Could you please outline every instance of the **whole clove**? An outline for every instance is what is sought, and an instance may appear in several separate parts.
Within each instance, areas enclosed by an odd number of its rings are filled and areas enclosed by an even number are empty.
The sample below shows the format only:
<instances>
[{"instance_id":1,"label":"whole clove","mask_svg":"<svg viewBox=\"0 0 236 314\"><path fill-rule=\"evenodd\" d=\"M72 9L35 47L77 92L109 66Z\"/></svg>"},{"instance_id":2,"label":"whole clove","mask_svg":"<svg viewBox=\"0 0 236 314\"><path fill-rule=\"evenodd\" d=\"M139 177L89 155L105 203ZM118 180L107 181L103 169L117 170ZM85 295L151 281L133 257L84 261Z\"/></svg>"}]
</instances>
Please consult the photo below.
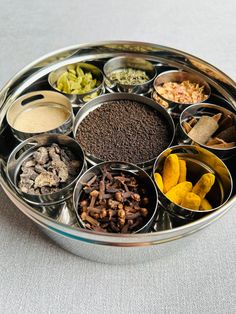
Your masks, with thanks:
<instances>
[{"instance_id":1,"label":"whole clove","mask_svg":"<svg viewBox=\"0 0 236 314\"><path fill-rule=\"evenodd\" d=\"M101 175L94 176L91 180L84 184L83 191L78 207L78 213L86 228L97 231L116 233L129 233L137 231L140 228L147 222L149 212L148 207L149 203L149 199L144 188L140 184L137 178L133 175L121 172L115 175L104 166L101 170ZM91 189L96 188L88 193L87 192L88 186Z\"/></svg>"}]
</instances>

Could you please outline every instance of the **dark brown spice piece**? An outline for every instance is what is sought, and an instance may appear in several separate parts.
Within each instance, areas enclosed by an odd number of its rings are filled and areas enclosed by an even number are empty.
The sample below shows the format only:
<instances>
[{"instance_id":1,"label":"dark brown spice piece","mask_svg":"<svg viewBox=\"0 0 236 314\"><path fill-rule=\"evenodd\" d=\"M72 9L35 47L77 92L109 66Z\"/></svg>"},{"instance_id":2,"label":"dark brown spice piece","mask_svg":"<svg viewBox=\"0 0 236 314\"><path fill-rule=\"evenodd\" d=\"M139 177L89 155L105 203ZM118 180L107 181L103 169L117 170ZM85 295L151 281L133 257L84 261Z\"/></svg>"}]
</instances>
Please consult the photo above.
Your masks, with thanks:
<instances>
[{"instance_id":1,"label":"dark brown spice piece","mask_svg":"<svg viewBox=\"0 0 236 314\"><path fill-rule=\"evenodd\" d=\"M133 232L146 223L148 216L148 208L142 206L144 205L148 205L149 201L145 189L141 186L139 181L133 175L129 174L119 173L119 176L113 176L107 169L103 169L101 175L96 177L96 179L84 184L84 193L82 193L81 199L78 208L78 210L80 217L88 228L98 231L103 231L119 233L128 233ZM100 190L95 189L88 193L87 194L88 185L91 190L94 186L100 188ZM110 190L108 194L107 188Z\"/></svg>"}]
</instances>

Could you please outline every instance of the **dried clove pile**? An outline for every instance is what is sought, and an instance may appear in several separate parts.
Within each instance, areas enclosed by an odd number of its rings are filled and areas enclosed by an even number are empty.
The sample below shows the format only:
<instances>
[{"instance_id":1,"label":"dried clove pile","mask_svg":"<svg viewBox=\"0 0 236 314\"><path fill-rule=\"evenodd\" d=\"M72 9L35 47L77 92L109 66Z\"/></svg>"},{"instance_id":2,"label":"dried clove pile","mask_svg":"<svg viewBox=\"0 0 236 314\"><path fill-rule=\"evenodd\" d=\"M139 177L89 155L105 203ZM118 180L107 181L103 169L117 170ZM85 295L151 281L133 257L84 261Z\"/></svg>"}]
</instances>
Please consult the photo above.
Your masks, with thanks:
<instances>
[{"instance_id":1,"label":"dried clove pile","mask_svg":"<svg viewBox=\"0 0 236 314\"><path fill-rule=\"evenodd\" d=\"M84 184L83 192L79 203L78 210L80 217L85 224L86 228L97 231L116 233L131 233L141 228L146 223L148 215L148 207L149 201L145 190L134 176L121 173L114 175L104 167L102 171L101 175L92 177L90 181Z\"/></svg>"},{"instance_id":2,"label":"dried clove pile","mask_svg":"<svg viewBox=\"0 0 236 314\"><path fill-rule=\"evenodd\" d=\"M73 181L78 174L80 170L82 165L81 161L77 160L72 152L67 148L60 148L57 144L53 143L50 147L40 147L35 151L31 157L25 160L21 167L20 172L20 179L18 183L18 186L22 192L26 193L39 195L40 194L48 194L52 193L57 192L68 185L72 181Z\"/></svg>"}]
</instances>

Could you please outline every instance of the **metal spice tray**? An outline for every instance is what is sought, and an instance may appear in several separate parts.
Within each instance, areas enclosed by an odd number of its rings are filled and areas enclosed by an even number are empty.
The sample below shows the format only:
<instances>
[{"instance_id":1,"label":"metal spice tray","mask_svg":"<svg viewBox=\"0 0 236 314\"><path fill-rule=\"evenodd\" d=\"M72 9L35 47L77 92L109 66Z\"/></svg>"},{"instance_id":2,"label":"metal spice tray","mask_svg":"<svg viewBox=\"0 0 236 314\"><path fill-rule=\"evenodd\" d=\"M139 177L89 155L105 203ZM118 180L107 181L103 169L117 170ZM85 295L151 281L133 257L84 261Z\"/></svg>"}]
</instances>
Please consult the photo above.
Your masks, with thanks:
<instances>
[{"instance_id":1,"label":"metal spice tray","mask_svg":"<svg viewBox=\"0 0 236 314\"><path fill-rule=\"evenodd\" d=\"M58 205L46 206L31 206L20 197L11 186L6 175L6 163L9 155L18 143L13 136L9 126L6 121L6 114L10 104L19 97L27 93L39 90L53 90L48 81L48 74L68 64L79 62L89 62L102 69L105 62L111 58L118 56L142 57L154 64L158 74L168 70L185 70L192 73L197 74L211 86L211 95L207 102L218 105L236 112L236 83L217 68L198 58L181 51L155 44L125 41L108 41L74 46L62 49L42 57L24 68L5 85L0 92L0 184L8 196L19 209L32 220L51 238L60 246L73 253L91 260L107 263L131 263L144 262L143 256L147 259L154 259L165 255L188 243L191 234L197 236L196 232L218 219L236 204L235 188L236 182L236 169L232 159L225 161L233 176L234 190L231 199L217 210L199 219L192 221L185 221L171 216L160 207L155 225L151 232L140 234L107 234L95 232L79 228L78 224L72 205L72 198Z\"/></svg>"}]
</instances>

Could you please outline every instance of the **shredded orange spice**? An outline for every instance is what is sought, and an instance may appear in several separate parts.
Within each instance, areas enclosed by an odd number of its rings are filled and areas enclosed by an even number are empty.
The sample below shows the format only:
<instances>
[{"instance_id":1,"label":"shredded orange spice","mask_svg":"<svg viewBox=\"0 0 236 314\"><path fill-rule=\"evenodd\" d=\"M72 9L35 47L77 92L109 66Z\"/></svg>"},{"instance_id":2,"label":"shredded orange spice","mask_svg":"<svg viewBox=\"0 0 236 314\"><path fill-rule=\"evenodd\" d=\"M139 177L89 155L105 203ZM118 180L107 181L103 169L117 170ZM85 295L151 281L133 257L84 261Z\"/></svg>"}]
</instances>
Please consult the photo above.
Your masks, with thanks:
<instances>
[{"instance_id":1,"label":"shredded orange spice","mask_svg":"<svg viewBox=\"0 0 236 314\"><path fill-rule=\"evenodd\" d=\"M199 84L190 82L191 81L187 80L185 81L180 82L182 83L172 82L167 82L161 85L156 87L156 91L164 98L177 103L187 104L196 103L204 101L207 97L207 96L204 92L204 86L199 86Z\"/></svg>"}]
</instances>

